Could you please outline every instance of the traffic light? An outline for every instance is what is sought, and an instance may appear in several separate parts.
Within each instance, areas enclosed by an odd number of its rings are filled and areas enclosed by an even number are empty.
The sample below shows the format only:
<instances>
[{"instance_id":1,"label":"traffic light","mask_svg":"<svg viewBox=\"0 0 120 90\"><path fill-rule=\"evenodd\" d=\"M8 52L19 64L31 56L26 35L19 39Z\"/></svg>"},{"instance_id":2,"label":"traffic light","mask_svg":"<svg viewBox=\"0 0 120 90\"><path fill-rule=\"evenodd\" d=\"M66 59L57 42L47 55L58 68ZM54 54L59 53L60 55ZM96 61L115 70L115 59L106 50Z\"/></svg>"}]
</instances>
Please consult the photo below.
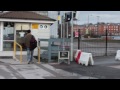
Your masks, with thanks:
<instances>
[{"instance_id":1,"label":"traffic light","mask_svg":"<svg viewBox=\"0 0 120 90\"><path fill-rule=\"evenodd\" d=\"M72 17L72 12L67 12L69 13L65 13L65 22L67 22L71 21ZM73 20L74 18L75 20L76 16L77 11L74 11L73 14Z\"/></svg>"},{"instance_id":2,"label":"traffic light","mask_svg":"<svg viewBox=\"0 0 120 90\"><path fill-rule=\"evenodd\" d=\"M65 22L67 22L71 21L72 17L72 16L71 12L67 12L69 13L65 13Z\"/></svg>"},{"instance_id":3,"label":"traffic light","mask_svg":"<svg viewBox=\"0 0 120 90\"><path fill-rule=\"evenodd\" d=\"M77 11L74 11L73 14L73 18L76 18L76 15Z\"/></svg>"}]
</instances>

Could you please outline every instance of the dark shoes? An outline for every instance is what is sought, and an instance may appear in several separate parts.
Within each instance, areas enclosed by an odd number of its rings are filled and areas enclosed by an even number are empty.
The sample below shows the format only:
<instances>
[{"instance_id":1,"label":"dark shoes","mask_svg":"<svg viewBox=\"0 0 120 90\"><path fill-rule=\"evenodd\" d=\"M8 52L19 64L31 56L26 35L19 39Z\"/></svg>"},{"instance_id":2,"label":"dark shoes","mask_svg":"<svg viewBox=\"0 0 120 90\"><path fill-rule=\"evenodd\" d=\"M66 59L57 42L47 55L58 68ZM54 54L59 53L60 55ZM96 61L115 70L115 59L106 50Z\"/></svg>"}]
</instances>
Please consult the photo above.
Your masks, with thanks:
<instances>
[{"instance_id":1,"label":"dark shoes","mask_svg":"<svg viewBox=\"0 0 120 90\"><path fill-rule=\"evenodd\" d=\"M30 64L30 61L27 63Z\"/></svg>"},{"instance_id":2,"label":"dark shoes","mask_svg":"<svg viewBox=\"0 0 120 90\"><path fill-rule=\"evenodd\" d=\"M33 64L34 62L33 61L29 61L28 64Z\"/></svg>"}]
</instances>

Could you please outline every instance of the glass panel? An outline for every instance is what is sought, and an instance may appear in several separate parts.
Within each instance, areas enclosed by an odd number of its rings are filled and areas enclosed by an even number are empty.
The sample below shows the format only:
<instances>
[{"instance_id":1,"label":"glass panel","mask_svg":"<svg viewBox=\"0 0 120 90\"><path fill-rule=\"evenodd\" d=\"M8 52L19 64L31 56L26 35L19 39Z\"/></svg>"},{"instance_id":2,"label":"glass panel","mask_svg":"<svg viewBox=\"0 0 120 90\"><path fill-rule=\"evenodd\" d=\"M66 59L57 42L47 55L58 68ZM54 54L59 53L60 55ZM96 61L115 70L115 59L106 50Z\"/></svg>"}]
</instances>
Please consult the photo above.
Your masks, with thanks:
<instances>
[{"instance_id":1,"label":"glass panel","mask_svg":"<svg viewBox=\"0 0 120 90\"><path fill-rule=\"evenodd\" d=\"M4 41L3 44L3 50L6 51L13 51L13 49L14 43L12 42Z\"/></svg>"},{"instance_id":2,"label":"glass panel","mask_svg":"<svg viewBox=\"0 0 120 90\"><path fill-rule=\"evenodd\" d=\"M10 23L6 22L4 24L3 36L3 40L14 40L14 23Z\"/></svg>"},{"instance_id":3,"label":"glass panel","mask_svg":"<svg viewBox=\"0 0 120 90\"><path fill-rule=\"evenodd\" d=\"M17 43L18 43L23 47L23 51L26 51L26 48L24 44L24 37L26 36L27 32L28 31L22 30L24 31L18 30L16 32L16 39ZM18 47L17 50L19 50Z\"/></svg>"},{"instance_id":4,"label":"glass panel","mask_svg":"<svg viewBox=\"0 0 120 90\"><path fill-rule=\"evenodd\" d=\"M3 35L3 50L6 51L13 51L14 41L14 23L10 22L4 22L4 26Z\"/></svg>"}]
</instances>

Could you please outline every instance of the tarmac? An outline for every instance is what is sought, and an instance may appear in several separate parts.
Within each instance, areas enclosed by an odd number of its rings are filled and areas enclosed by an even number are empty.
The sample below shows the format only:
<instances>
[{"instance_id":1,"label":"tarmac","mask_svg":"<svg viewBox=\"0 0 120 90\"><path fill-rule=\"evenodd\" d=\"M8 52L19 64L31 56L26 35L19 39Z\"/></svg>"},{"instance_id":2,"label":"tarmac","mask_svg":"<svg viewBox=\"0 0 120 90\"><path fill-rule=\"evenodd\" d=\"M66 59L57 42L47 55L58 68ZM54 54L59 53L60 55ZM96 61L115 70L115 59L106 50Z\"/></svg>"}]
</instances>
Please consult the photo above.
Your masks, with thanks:
<instances>
[{"instance_id":1,"label":"tarmac","mask_svg":"<svg viewBox=\"0 0 120 90\"><path fill-rule=\"evenodd\" d=\"M69 65L64 63L60 64L56 63L43 63L39 64L35 62L32 64L27 64L24 59L24 63L20 64L20 61L18 61L11 59L0 59L0 79L120 79L120 61L116 61L115 58L115 56L109 56L105 57L105 56L103 57L97 57L93 58L95 63L95 65L94 66L90 66L86 67L86 66L79 65L75 62L74 61Z\"/></svg>"}]
</instances>

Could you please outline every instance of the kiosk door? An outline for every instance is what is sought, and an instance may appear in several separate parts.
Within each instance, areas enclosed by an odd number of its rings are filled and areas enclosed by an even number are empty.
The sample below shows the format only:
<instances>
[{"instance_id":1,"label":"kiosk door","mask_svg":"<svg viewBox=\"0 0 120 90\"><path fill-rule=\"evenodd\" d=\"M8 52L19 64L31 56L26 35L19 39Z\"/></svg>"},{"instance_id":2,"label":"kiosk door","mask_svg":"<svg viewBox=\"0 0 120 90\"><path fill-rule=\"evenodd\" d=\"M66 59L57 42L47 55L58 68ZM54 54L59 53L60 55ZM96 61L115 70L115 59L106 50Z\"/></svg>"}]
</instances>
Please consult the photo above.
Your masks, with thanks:
<instances>
[{"instance_id":1,"label":"kiosk door","mask_svg":"<svg viewBox=\"0 0 120 90\"><path fill-rule=\"evenodd\" d=\"M32 24L24 23L16 23L15 27L16 33L16 42L22 46L23 47L23 51L27 50L26 49L25 45L24 44L24 39L27 33L27 30L30 30L30 25ZM18 49L19 51L19 48Z\"/></svg>"}]
</instances>

